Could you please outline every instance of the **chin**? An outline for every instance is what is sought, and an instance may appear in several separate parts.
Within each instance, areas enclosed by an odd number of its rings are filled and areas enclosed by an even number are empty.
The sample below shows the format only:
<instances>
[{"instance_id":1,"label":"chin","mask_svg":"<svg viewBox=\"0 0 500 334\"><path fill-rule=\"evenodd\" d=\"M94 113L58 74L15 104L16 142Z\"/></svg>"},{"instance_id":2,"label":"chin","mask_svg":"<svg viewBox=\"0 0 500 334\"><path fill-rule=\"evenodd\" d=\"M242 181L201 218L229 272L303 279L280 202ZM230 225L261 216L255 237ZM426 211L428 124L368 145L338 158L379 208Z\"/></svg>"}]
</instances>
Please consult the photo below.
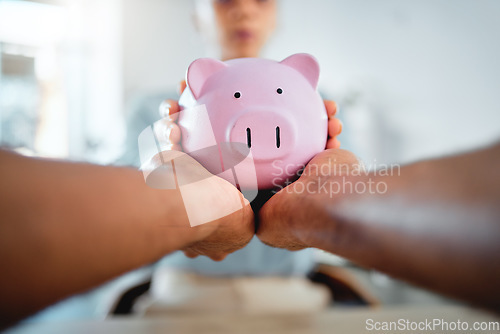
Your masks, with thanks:
<instances>
[{"instance_id":1,"label":"chin","mask_svg":"<svg viewBox=\"0 0 500 334\"><path fill-rule=\"evenodd\" d=\"M257 57L260 53L260 48L256 48L256 46L252 44L253 45L245 45L243 46L241 45L236 48L235 49L235 54L236 54L238 58L251 57Z\"/></svg>"}]
</instances>

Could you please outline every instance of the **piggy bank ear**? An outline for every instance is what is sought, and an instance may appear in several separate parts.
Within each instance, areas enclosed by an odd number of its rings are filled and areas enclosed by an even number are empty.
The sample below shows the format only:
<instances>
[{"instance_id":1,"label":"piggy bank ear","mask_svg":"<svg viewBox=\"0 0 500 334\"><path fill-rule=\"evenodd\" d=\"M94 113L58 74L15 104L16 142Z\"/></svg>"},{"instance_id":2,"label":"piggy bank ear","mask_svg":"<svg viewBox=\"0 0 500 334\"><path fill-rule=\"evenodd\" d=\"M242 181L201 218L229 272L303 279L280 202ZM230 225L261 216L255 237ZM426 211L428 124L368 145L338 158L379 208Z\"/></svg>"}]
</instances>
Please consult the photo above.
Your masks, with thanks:
<instances>
[{"instance_id":1,"label":"piggy bank ear","mask_svg":"<svg viewBox=\"0 0 500 334\"><path fill-rule=\"evenodd\" d=\"M187 83L193 94L196 99L198 99L200 93L207 79L212 75L223 68L228 66L224 63L215 59L207 58L200 58L191 63L189 67L187 72L186 79Z\"/></svg>"},{"instance_id":2,"label":"piggy bank ear","mask_svg":"<svg viewBox=\"0 0 500 334\"><path fill-rule=\"evenodd\" d=\"M292 55L281 61L280 63L288 66L293 68L301 73L310 83L313 88L316 89L318 84L319 76L319 65L316 59L312 55L303 53Z\"/></svg>"}]
</instances>

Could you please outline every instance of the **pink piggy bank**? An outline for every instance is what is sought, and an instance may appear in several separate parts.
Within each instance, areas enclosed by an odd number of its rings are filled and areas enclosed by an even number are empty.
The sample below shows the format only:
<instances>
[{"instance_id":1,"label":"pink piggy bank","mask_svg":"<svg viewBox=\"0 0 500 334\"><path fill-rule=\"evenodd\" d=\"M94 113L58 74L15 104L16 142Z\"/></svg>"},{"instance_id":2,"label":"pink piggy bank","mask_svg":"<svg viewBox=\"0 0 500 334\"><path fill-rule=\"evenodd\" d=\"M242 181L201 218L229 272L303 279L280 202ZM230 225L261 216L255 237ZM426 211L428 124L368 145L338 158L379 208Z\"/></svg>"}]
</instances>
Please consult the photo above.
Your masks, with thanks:
<instances>
[{"instance_id":1,"label":"pink piggy bank","mask_svg":"<svg viewBox=\"0 0 500 334\"><path fill-rule=\"evenodd\" d=\"M260 58L242 58L222 62L214 59L204 58L196 60L189 66L186 77L187 87L179 101L181 108L178 122L182 133L182 146L185 152L191 155L213 174L220 176L242 188L269 189L280 186L287 179L291 177L315 155L325 149L327 138L327 115L324 104L317 90L319 75L319 65L315 58L308 54L295 54L279 62Z\"/></svg>"}]
</instances>

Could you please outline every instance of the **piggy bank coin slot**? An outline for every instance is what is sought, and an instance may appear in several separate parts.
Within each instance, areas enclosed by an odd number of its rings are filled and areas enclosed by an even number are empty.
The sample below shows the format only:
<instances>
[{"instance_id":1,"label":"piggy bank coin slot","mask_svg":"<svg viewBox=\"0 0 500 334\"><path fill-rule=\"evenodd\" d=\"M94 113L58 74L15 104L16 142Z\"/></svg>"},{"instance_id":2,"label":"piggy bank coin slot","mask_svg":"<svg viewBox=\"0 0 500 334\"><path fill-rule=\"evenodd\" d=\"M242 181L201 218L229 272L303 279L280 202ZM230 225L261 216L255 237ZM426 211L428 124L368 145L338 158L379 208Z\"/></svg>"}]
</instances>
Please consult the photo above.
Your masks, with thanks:
<instances>
[{"instance_id":1,"label":"piggy bank coin slot","mask_svg":"<svg viewBox=\"0 0 500 334\"><path fill-rule=\"evenodd\" d=\"M251 148L251 129L249 128L246 129L247 137L247 144L248 148Z\"/></svg>"},{"instance_id":2,"label":"piggy bank coin slot","mask_svg":"<svg viewBox=\"0 0 500 334\"><path fill-rule=\"evenodd\" d=\"M276 128L276 147L279 148L280 148L280 128L278 125Z\"/></svg>"}]
</instances>

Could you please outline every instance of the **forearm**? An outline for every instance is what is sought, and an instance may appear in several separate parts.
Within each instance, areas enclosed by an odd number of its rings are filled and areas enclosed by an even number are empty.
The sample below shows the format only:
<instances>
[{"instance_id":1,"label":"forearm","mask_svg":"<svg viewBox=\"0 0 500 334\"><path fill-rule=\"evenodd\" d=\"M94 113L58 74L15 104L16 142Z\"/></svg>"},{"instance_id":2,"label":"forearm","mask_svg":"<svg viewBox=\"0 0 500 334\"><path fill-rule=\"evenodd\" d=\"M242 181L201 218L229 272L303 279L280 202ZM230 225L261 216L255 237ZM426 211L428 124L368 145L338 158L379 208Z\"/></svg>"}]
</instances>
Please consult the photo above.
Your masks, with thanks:
<instances>
[{"instance_id":1,"label":"forearm","mask_svg":"<svg viewBox=\"0 0 500 334\"><path fill-rule=\"evenodd\" d=\"M483 151L452 158L423 162L401 168L399 175L379 176L373 173L366 177L352 178L353 182L372 182L372 188L378 184L384 193L362 193L347 194L334 203L324 200L325 223L336 228L326 229L330 234L308 234L312 245L338 254L359 263L440 292L499 309L500 281L500 208L499 151L498 147Z\"/></svg>"},{"instance_id":2,"label":"forearm","mask_svg":"<svg viewBox=\"0 0 500 334\"><path fill-rule=\"evenodd\" d=\"M17 319L68 295L83 291L125 272L151 262L170 252L183 247L196 239L193 234L198 231L190 228L178 190L157 190L147 187L140 172L130 169L94 166L86 164L64 163L38 159L29 159L1 151L0 182L2 190L0 196L0 266L2 270L0 289L2 300L0 311L4 319Z\"/></svg>"},{"instance_id":3,"label":"forearm","mask_svg":"<svg viewBox=\"0 0 500 334\"><path fill-rule=\"evenodd\" d=\"M343 151L326 152L315 158L305 170L306 175L273 197L261 211L262 224L259 228L259 237L270 245L292 249L315 247L343 256L361 265L377 269L388 274L445 294L498 309L499 303L496 297L500 294L500 260L500 180L498 173L500 166L500 146L478 152L405 166L386 175L381 172L355 176L347 171L340 172L332 161L348 161L352 166L356 165L356 159ZM334 166L328 175L315 175L312 166L316 164L322 167Z\"/></svg>"}]
</instances>

